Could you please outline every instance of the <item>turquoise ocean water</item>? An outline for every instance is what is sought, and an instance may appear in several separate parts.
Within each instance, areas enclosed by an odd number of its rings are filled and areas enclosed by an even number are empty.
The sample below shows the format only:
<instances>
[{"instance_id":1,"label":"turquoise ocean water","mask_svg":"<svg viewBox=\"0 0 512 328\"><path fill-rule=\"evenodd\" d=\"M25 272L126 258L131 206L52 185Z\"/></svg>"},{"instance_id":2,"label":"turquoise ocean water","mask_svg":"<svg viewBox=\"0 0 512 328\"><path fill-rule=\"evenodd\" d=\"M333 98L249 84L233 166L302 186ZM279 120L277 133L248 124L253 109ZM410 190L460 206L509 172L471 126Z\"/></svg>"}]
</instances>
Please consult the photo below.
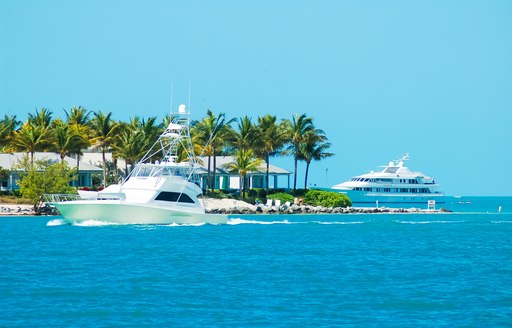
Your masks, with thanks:
<instances>
[{"instance_id":1,"label":"turquoise ocean water","mask_svg":"<svg viewBox=\"0 0 512 328\"><path fill-rule=\"evenodd\" d=\"M176 226L106 225L95 223L79 226L62 225L56 217L0 217L0 327L95 326L155 326L278 327L301 326L313 327L354 326L377 327L446 326L492 327L512 325L512 198L455 198L453 206L459 213L437 214L308 215L279 215L233 216L226 225ZM502 213L496 211L502 205Z\"/></svg>"}]
</instances>

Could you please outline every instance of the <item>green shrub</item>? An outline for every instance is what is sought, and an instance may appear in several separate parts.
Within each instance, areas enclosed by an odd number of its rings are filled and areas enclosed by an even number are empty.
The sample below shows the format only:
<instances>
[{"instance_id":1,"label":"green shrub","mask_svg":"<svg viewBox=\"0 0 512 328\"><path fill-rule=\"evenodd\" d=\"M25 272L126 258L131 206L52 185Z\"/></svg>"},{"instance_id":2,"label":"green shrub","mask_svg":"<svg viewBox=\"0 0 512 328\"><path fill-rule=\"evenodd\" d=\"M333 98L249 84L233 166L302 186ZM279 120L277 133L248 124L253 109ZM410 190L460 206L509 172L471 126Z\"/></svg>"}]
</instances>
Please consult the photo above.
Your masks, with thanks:
<instances>
[{"instance_id":1,"label":"green shrub","mask_svg":"<svg viewBox=\"0 0 512 328\"><path fill-rule=\"evenodd\" d=\"M305 189L294 189L296 190L291 190L290 192L293 196L298 197L304 197L305 193L309 190Z\"/></svg>"},{"instance_id":2,"label":"green shrub","mask_svg":"<svg viewBox=\"0 0 512 328\"><path fill-rule=\"evenodd\" d=\"M58 163L49 164L43 161L37 161L33 167L26 166L25 170L21 175L21 181L15 182L20 186L20 191L24 198L30 199L34 205L39 202L43 194L47 194L64 193L62 194L76 193L75 189L69 185L75 179L73 171L69 169L66 163L56 162Z\"/></svg>"},{"instance_id":3,"label":"green shrub","mask_svg":"<svg viewBox=\"0 0 512 328\"><path fill-rule=\"evenodd\" d=\"M208 192L206 196L211 198L220 199L233 198L232 195L223 192L223 191L216 189L212 192Z\"/></svg>"},{"instance_id":4,"label":"green shrub","mask_svg":"<svg viewBox=\"0 0 512 328\"><path fill-rule=\"evenodd\" d=\"M263 199L267 197L267 193L266 189L262 188L254 188L254 189L257 193L257 197L261 198Z\"/></svg>"},{"instance_id":5,"label":"green shrub","mask_svg":"<svg viewBox=\"0 0 512 328\"><path fill-rule=\"evenodd\" d=\"M308 190L304 196L304 203L314 206L333 207L347 207L352 205L350 199L345 195L340 193L332 192L317 190Z\"/></svg>"}]
</instances>

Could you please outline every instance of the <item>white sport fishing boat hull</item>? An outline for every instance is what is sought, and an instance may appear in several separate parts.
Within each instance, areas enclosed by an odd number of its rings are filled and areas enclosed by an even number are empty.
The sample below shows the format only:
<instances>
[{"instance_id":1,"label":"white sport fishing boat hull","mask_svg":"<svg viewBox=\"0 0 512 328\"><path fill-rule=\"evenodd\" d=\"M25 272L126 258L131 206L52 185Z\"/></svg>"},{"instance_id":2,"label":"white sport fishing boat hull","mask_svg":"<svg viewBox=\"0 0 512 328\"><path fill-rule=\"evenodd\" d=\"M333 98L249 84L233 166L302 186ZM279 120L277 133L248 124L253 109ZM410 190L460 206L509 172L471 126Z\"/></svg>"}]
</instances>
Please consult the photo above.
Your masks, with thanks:
<instances>
[{"instance_id":1,"label":"white sport fishing boat hull","mask_svg":"<svg viewBox=\"0 0 512 328\"><path fill-rule=\"evenodd\" d=\"M156 206L153 204L136 204L113 200L109 201L96 201L81 200L57 203L52 203L58 210L61 214L66 222L73 224L91 221L105 222L119 224L198 224L202 223L215 224L226 224L228 215L208 214L196 210L196 208L192 208L188 211L182 207L178 208L173 208L169 206Z\"/></svg>"}]
</instances>

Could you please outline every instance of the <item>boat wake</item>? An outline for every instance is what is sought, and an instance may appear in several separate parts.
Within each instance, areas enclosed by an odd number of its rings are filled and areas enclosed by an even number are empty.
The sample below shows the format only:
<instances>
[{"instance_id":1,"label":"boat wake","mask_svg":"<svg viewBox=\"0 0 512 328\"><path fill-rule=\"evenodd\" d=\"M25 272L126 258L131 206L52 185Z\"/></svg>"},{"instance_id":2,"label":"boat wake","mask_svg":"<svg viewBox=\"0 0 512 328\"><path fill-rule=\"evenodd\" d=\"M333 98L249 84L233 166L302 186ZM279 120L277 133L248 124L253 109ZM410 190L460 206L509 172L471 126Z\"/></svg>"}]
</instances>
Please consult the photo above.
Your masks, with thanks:
<instances>
[{"instance_id":1,"label":"boat wake","mask_svg":"<svg viewBox=\"0 0 512 328\"><path fill-rule=\"evenodd\" d=\"M310 224L333 225L341 225L360 224L367 223L362 221L331 221L333 222L327 221L301 221L291 222L287 220L277 221L265 221L249 220L238 218L234 218L232 219L228 219L227 224L230 225L252 224L259 225L263 225L286 224Z\"/></svg>"},{"instance_id":2,"label":"boat wake","mask_svg":"<svg viewBox=\"0 0 512 328\"><path fill-rule=\"evenodd\" d=\"M72 223L73 226L86 227L108 226L116 225L120 225L119 223L115 223L103 221L93 220L87 220L85 221Z\"/></svg>"},{"instance_id":3,"label":"boat wake","mask_svg":"<svg viewBox=\"0 0 512 328\"><path fill-rule=\"evenodd\" d=\"M202 226L207 224L204 222L200 222L198 223L183 224L174 223L166 225L164 226L171 227L176 227L193 226Z\"/></svg>"},{"instance_id":4,"label":"boat wake","mask_svg":"<svg viewBox=\"0 0 512 328\"><path fill-rule=\"evenodd\" d=\"M393 220L393 222L401 224L443 224L462 223L466 221L443 221L439 220L427 221L405 221Z\"/></svg>"},{"instance_id":5,"label":"boat wake","mask_svg":"<svg viewBox=\"0 0 512 328\"><path fill-rule=\"evenodd\" d=\"M239 218L234 218L232 219L228 219L227 224L230 225L250 224L259 224L263 225L280 224L290 224L292 223L287 220L279 221L265 221L247 220Z\"/></svg>"},{"instance_id":6,"label":"boat wake","mask_svg":"<svg viewBox=\"0 0 512 328\"><path fill-rule=\"evenodd\" d=\"M64 221L66 220L60 219L55 219L53 220L49 220L51 221L47 222L46 226L56 226L64 225L68 224Z\"/></svg>"},{"instance_id":7,"label":"boat wake","mask_svg":"<svg viewBox=\"0 0 512 328\"><path fill-rule=\"evenodd\" d=\"M330 222L316 221L312 221L312 223L315 223L325 225L346 225L359 224L363 224L368 222L358 221L354 221L336 222Z\"/></svg>"}]
</instances>

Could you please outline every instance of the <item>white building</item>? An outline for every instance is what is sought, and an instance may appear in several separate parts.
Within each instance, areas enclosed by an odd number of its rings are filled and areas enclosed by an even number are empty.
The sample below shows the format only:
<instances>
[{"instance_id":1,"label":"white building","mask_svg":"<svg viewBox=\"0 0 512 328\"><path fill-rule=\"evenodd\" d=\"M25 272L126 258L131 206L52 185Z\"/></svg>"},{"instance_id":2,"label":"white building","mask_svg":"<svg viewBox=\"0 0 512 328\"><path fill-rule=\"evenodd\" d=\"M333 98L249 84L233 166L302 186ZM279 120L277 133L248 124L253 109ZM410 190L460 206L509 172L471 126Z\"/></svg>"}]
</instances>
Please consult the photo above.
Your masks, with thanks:
<instances>
[{"instance_id":1,"label":"white building","mask_svg":"<svg viewBox=\"0 0 512 328\"><path fill-rule=\"evenodd\" d=\"M240 189L241 187L240 174L230 172L227 168L227 164L235 161L234 156L217 156L216 160L215 189ZM290 177L292 172L286 170L270 164L269 167L269 189L290 189ZM256 172L248 172L246 178L246 189L257 188L266 188L266 162L263 161ZM201 178L201 184L204 189L206 187L208 170L208 157L200 157L199 162L201 169L197 172ZM212 175L213 167L213 157L210 158L210 170Z\"/></svg>"},{"instance_id":2,"label":"white building","mask_svg":"<svg viewBox=\"0 0 512 328\"><path fill-rule=\"evenodd\" d=\"M24 153L0 153L0 167L9 171L9 176L5 179L0 179L0 191L10 191L18 189L20 188L15 182L20 179L20 171L15 166L28 154ZM88 187L92 186L92 174L102 174L102 168L95 166L80 160L79 165L78 186L77 181L73 181L73 185L80 187ZM34 155L34 161L46 160L57 163L61 161L59 154L46 152L36 152ZM64 159L70 169L76 169L77 160L67 156Z\"/></svg>"}]
</instances>

